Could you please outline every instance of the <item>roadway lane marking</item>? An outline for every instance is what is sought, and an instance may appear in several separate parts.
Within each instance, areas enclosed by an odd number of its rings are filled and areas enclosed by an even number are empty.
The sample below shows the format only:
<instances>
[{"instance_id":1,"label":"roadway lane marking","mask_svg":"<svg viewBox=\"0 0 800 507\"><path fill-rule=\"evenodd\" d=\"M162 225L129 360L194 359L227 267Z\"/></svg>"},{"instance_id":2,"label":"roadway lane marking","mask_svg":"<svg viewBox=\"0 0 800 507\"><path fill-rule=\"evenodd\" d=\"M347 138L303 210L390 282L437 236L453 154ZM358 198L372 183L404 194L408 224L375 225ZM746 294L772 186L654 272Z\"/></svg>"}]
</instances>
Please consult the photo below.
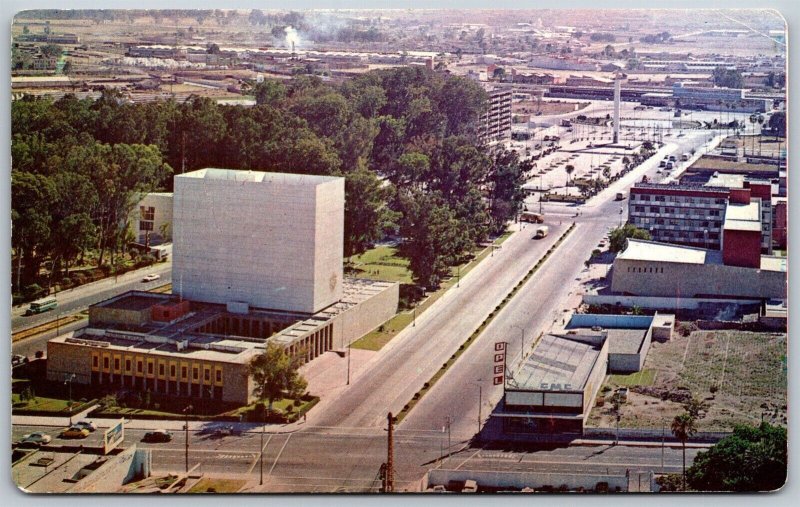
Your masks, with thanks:
<instances>
[{"instance_id":1,"label":"roadway lane marking","mask_svg":"<svg viewBox=\"0 0 800 507\"><path fill-rule=\"evenodd\" d=\"M290 439L292 435L293 434L289 434L289 435L281 448L272 465L267 475L269 477L271 476L274 469L277 464L278 461Z\"/></svg>"},{"instance_id":2,"label":"roadway lane marking","mask_svg":"<svg viewBox=\"0 0 800 507\"><path fill-rule=\"evenodd\" d=\"M253 470L258 461L260 457L263 461L263 454L264 450L269 444L273 435L270 435L265 444L261 447L261 452L257 455L255 455L255 457L247 473L250 474Z\"/></svg>"},{"instance_id":3,"label":"roadway lane marking","mask_svg":"<svg viewBox=\"0 0 800 507\"><path fill-rule=\"evenodd\" d=\"M455 467L455 471L456 470L460 469L460 467L467 463L469 460L479 454L482 450L482 448L481 448L474 453L468 457L457 466Z\"/></svg>"}]
</instances>

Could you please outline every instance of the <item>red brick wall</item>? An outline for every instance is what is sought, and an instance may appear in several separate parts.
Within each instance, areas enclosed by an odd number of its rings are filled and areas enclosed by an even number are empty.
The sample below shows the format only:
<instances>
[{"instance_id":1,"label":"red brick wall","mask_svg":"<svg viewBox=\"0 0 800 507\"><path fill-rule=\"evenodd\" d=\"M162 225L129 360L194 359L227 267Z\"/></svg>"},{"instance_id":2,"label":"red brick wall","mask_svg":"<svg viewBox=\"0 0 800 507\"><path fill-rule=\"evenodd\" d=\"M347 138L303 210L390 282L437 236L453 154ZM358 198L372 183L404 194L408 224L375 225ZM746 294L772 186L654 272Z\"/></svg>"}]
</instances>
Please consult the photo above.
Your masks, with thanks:
<instances>
[{"instance_id":1,"label":"red brick wall","mask_svg":"<svg viewBox=\"0 0 800 507\"><path fill-rule=\"evenodd\" d=\"M750 204L751 190L749 189L735 189L731 188L730 191L730 203L746 204Z\"/></svg>"},{"instance_id":2,"label":"red brick wall","mask_svg":"<svg viewBox=\"0 0 800 507\"><path fill-rule=\"evenodd\" d=\"M725 229L723 237L723 263L727 265L743 267L760 268L760 251L761 235L760 231L747 231L731 230Z\"/></svg>"},{"instance_id":3,"label":"red brick wall","mask_svg":"<svg viewBox=\"0 0 800 507\"><path fill-rule=\"evenodd\" d=\"M176 319L189 311L190 305L189 300L182 300L184 301L161 305L154 305L151 310L151 317L153 321L162 322L169 322Z\"/></svg>"},{"instance_id":4,"label":"red brick wall","mask_svg":"<svg viewBox=\"0 0 800 507\"><path fill-rule=\"evenodd\" d=\"M773 234L772 239L776 244L778 249L785 249L787 241L787 203L784 201L778 201L774 207L773 212Z\"/></svg>"},{"instance_id":5,"label":"red brick wall","mask_svg":"<svg viewBox=\"0 0 800 507\"><path fill-rule=\"evenodd\" d=\"M745 187L750 188L752 197L757 197L762 199L762 201L768 202L771 198L771 185L764 183L745 182Z\"/></svg>"}]
</instances>

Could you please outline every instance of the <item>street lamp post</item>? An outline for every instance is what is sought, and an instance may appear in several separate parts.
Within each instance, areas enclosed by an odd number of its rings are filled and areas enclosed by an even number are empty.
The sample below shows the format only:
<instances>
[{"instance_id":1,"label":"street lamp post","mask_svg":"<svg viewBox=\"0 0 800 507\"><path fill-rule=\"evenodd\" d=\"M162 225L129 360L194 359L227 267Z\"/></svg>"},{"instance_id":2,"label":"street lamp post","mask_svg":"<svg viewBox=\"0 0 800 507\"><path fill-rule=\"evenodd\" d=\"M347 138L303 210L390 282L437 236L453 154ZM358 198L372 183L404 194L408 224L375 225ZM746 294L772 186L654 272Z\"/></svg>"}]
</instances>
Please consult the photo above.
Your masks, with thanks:
<instances>
[{"instance_id":1,"label":"street lamp post","mask_svg":"<svg viewBox=\"0 0 800 507\"><path fill-rule=\"evenodd\" d=\"M479 388L479 396L477 426L477 434L479 434L481 430L482 412L482 385L478 383L472 383ZM475 382L481 382L483 379L479 379Z\"/></svg>"},{"instance_id":2,"label":"street lamp post","mask_svg":"<svg viewBox=\"0 0 800 507\"><path fill-rule=\"evenodd\" d=\"M74 373L67 375L65 382L68 386L68 397L69 419L69 425L72 426L72 402L71 387L72 381L76 378L76 374Z\"/></svg>"},{"instance_id":3,"label":"street lamp post","mask_svg":"<svg viewBox=\"0 0 800 507\"><path fill-rule=\"evenodd\" d=\"M521 333L520 338L520 367L522 362L524 358L524 329L522 326L518 325L511 325L512 329L513 328L519 329Z\"/></svg>"},{"instance_id":4,"label":"street lamp post","mask_svg":"<svg viewBox=\"0 0 800 507\"><path fill-rule=\"evenodd\" d=\"M193 408L193 405L188 405L183 411L185 415L185 471L188 475L189 467L189 413Z\"/></svg>"},{"instance_id":5,"label":"street lamp post","mask_svg":"<svg viewBox=\"0 0 800 507\"><path fill-rule=\"evenodd\" d=\"M264 439L264 435L266 423L266 412L264 419L262 422L262 430L260 440L260 455L259 459L260 465L260 476L259 485L263 485L263 461Z\"/></svg>"},{"instance_id":6,"label":"street lamp post","mask_svg":"<svg viewBox=\"0 0 800 507\"><path fill-rule=\"evenodd\" d=\"M347 358L348 356L347 367L347 385L351 384L350 383L350 379L351 359L351 354L352 352L351 343L348 343Z\"/></svg>"},{"instance_id":7,"label":"street lamp post","mask_svg":"<svg viewBox=\"0 0 800 507\"><path fill-rule=\"evenodd\" d=\"M461 265L459 264L457 267L457 288L460 287L460 269Z\"/></svg>"}]
</instances>

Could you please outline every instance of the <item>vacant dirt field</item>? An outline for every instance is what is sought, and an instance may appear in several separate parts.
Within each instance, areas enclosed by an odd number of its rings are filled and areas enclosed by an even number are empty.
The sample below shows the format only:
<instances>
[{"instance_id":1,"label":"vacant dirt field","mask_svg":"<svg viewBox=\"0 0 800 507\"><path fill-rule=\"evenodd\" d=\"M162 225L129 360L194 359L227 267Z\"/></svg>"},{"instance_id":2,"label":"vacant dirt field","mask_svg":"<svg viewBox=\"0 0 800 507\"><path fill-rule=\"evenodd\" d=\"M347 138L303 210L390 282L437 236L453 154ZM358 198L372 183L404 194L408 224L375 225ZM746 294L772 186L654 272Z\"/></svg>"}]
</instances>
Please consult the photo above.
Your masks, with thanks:
<instances>
[{"instance_id":1,"label":"vacant dirt field","mask_svg":"<svg viewBox=\"0 0 800 507\"><path fill-rule=\"evenodd\" d=\"M646 374L627 377L611 376L607 381L607 386L629 385L632 392L622 410L621 427L644 428L659 428L683 410L679 401L690 394L708 401L710 407L707 415L696 424L701 431L722 431L731 429L734 423L758 423L762 419L782 425L786 424L787 377L786 372L786 334L727 331L697 331L685 338L676 333L670 342L652 344L645 366ZM588 422L590 426L613 427L614 421L609 402L602 407L595 407ZM652 385L631 385L636 377L646 384L652 379Z\"/></svg>"}]
</instances>

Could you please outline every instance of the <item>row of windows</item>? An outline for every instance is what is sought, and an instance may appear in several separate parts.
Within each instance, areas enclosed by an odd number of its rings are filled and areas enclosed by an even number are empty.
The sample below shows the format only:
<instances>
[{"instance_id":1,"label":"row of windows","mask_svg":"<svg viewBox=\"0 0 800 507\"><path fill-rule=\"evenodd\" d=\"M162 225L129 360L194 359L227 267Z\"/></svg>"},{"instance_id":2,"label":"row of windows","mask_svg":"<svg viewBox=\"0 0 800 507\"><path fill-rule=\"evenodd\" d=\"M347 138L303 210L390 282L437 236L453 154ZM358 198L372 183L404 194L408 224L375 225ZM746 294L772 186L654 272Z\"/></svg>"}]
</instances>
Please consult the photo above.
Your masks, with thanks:
<instances>
[{"instance_id":1,"label":"row of windows","mask_svg":"<svg viewBox=\"0 0 800 507\"><path fill-rule=\"evenodd\" d=\"M650 224L675 226L689 228L719 229L722 225L718 222L682 220L675 219L634 217L632 221L637 226L646 226Z\"/></svg>"},{"instance_id":2,"label":"row of windows","mask_svg":"<svg viewBox=\"0 0 800 507\"><path fill-rule=\"evenodd\" d=\"M663 273L663 267L643 267L628 267L626 272L651 273Z\"/></svg>"},{"instance_id":3,"label":"row of windows","mask_svg":"<svg viewBox=\"0 0 800 507\"><path fill-rule=\"evenodd\" d=\"M688 216L694 214L696 215L711 216L717 217L721 215L721 210L712 210L692 208L692 210L688 210L684 208L677 209L672 207L644 206L638 206L638 205L633 208L634 212L643 213L647 212L651 213L672 214L678 213L681 216Z\"/></svg>"},{"instance_id":4,"label":"row of windows","mask_svg":"<svg viewBox=\"0 0 800 507\"><path fill-rule=\"evenodd\" d=\"M142 358L136 358L135 363L133 359L129 358L124 358L124 372L129 373L134 372L134 365L136 374L144 374L146 369L146 375L154 375L156 370L156 365L153 360L144 361ZM158 377L165 377L167 372L167 366L169 366L169 377L173 378L177 378L177 364L171 364L168 365L163 362L158 362ZM212 376L212 367L209 365L203 365L202 372L203 381L207 382L211 382ZM191 364L191 377L195 382L200 380L201 365L195 364ZM214 382L218 384L222 384L222 368L218 366L213 368L214 378ZM107 371L111 371L112 358L106 355L102 357L103 370ZM180 367L180 378L185 380L189 378L189 365L183 364ZM113 357L113 371L118 372L122 371L122 361L120 357ZM100 358L99 354L93 354L92 359L92 365L94 371L100 369Z\"/></svg>"},{"instance_id":5,"label":"row of windows","mask_svg":"<svg viewBox=\"0 0 800 507\"><path fill-rule=\"evenodd\" d=\"M659 202L691 203L711 204L712 203L721 205L726 204L727 200L728 199L720 198L689 197L672 195L668 196L660 195L652 195L633 194L632 199L648 202L652 201Z\"/></svg>"}]
</instances>

